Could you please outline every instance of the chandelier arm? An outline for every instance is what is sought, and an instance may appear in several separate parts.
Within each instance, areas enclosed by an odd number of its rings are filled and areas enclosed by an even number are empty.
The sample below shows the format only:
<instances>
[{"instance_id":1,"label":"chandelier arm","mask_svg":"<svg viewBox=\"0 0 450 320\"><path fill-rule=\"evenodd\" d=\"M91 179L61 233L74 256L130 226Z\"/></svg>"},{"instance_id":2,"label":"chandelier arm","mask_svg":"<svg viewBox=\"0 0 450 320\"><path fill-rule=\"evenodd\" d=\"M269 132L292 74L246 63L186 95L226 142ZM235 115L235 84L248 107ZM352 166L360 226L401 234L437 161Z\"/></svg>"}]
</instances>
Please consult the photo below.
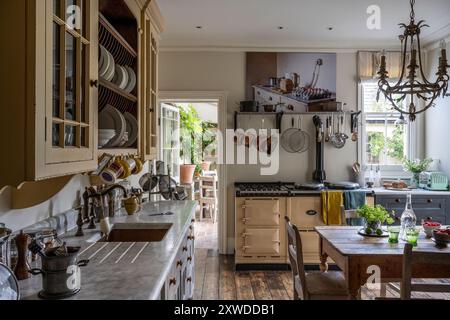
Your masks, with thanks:
<instances>
[{"instance_id":1,"label":"chandelier arm","mask_svg":"<svg viewBox=\"0 0 450 320\"><path fill-rule=\"evenodd\" d=\"M394 86L395 87L399 86L403 81L404 75L405 75L406 61L406 53L408 41L408 36L407 34L404 40L404 44L402 58L402 69L401 74L398 81Z\"/></svg>"},{"instance_id":2,"label":"chandelier arm","mask_svg":"<svg viewBox=\"0 0 450 320\"><path fill-rule=\"evenodd\" d=\"M417 36L418 51L419 57L420 71L423 81L428 84L431 84L430 80L429 82L428 80L424 73L423 68L422 60L421 47L420 38L418 34Z\"/></svg>"}]
</instances>

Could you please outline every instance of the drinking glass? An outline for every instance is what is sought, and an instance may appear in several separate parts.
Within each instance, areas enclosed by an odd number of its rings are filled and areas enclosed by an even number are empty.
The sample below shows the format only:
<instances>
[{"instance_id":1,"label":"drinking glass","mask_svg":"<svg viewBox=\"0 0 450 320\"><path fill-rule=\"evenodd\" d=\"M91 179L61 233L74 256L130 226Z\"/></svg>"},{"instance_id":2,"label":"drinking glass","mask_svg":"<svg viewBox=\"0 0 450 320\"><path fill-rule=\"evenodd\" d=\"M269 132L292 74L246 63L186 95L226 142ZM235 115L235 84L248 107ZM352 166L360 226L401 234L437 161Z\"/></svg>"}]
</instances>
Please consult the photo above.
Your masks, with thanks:
<instances>
[{"instance_id":1,"label":"drinking glass","mask_svg":"<svg viewBox=\"0 0 450 320\"><path fill-rule=\"evenodd\" d=\"M395 244L399 242L399 239L400 227L388 227L389 241L389 243L391 243Z\"/></svg>"},{"instance_id":2,"label":"drinking glass","mask_svg":"<svg viewBox=\"0 0 450 320\"><path fill-rule=\"evenodd\" d=\"M411 244L415 247L417 246L417 241L420 233L418 229L408 229L406 233L407 242Z\"/></svg>"}]
</instances>

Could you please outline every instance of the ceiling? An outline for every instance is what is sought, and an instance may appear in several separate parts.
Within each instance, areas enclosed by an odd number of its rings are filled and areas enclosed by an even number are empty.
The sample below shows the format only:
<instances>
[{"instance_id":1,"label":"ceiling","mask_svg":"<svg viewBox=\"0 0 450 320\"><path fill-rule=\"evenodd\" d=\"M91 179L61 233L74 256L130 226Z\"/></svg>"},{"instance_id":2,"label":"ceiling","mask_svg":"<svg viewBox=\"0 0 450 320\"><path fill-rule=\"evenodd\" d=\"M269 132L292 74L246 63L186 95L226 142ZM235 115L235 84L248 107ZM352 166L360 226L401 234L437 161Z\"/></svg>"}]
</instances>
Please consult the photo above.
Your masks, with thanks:
<instances>
[{"instance_id":1,"label":"ceiling","mask_svg":"<svg viewBox=\"0 0 450 320\"><path fill-rule=\"evenodd\" d=\"M174 48L263 48L346 49L399 48L398 36L401 32L397 23L409 21L409 0L404 0L156 0L166 21L166 29L162 36L162 47L167 49ZM424 18L431 27L423 31L424 44L436 41L450 35L450 0L416 0L416 20ZM368 30L366 21L370 15L366 13L368 6L376 4L381 8L381 30ZM196 29L199 25L203 29ZM334 27L330 32L329 27ZM280 25L283 29L279 30Z\"/></svg>"}]
</instances>

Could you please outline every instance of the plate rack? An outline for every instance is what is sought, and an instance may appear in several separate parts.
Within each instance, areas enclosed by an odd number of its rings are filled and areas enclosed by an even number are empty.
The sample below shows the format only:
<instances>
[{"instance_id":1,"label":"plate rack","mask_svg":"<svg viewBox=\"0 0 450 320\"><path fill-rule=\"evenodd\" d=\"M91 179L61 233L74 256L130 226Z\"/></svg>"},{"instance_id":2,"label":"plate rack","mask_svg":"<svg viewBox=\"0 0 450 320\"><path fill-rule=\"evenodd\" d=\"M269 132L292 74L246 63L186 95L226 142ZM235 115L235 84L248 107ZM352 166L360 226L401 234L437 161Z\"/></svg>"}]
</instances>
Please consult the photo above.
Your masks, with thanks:
<instances>
[{"instance_id":1,"label":"plate rack","mask_svg":"<svg viewBox=\"0 0 450 320\"><path fill-rule=\"evenodd\" d=\"M99 43L107 49L112 55L116 64L123 66L127 66L134 70L136 75L138 75L137 68L137 52L109 22L101 13L99 16ZM111 105L123 113L125 112L129 112L135 116L137 116L137 84L131 93L129 93L113 83L100 78L99 85L99 111L102 111L106 105Z\"/></svg>"},{"instance_id":2,"label":"plate rack","mask_svg":"<svg viewBox=\"0 0 450 320\"><path fill-rule=\"evenodd\" d=\"M108 20L101 12L99 15L99 44L103 46L113 56L115 64L122 66L126 66L132 69L138 78L138 55L137 51L113 25ZM139 119L138 104L138 80L134 89L130 92L121 88L113 82L100 78L98 92L98 109L100 114L108 104L124 114L128 112L137 119ZM131 148L125 149L121 147L110 149L110 153L119 154L123 152L136 154L138 142ZM104 152L104 149L99 150Z\"/></svg>"}]
</instances>

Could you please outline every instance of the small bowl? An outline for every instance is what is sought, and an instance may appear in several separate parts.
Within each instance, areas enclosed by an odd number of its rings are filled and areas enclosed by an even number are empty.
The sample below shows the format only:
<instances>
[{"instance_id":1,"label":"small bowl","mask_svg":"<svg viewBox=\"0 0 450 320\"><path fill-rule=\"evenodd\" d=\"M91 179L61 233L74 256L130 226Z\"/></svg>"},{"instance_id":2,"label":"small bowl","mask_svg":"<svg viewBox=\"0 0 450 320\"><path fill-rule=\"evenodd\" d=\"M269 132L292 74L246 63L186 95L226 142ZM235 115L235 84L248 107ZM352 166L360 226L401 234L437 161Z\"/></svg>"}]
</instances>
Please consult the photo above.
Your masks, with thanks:
<instances>
[{"instance_id":1,"label":"small bowl","mask_svg":"<svg viewBox=\"0 0 450 320\"><path fill-rule=\"evenodd\" d=\"M425 224L423 225L422 225L424 232L425 233L427 238L432 238L433 236L433 231L441 228L441 225L437 226L426 226Z\"/></svg>"},{"instance_id":2,"label":"small bowl","mask_svg":"<svg viewBox=\"0 0 450 320\"><path fill-rule=\"evenodd\" d=\"M440 230L433 230L433 236L437 246L439 246L446 247L450 241L450 235L444 234L439 234L438 231Z\"/></svg>"}]
</instances>

